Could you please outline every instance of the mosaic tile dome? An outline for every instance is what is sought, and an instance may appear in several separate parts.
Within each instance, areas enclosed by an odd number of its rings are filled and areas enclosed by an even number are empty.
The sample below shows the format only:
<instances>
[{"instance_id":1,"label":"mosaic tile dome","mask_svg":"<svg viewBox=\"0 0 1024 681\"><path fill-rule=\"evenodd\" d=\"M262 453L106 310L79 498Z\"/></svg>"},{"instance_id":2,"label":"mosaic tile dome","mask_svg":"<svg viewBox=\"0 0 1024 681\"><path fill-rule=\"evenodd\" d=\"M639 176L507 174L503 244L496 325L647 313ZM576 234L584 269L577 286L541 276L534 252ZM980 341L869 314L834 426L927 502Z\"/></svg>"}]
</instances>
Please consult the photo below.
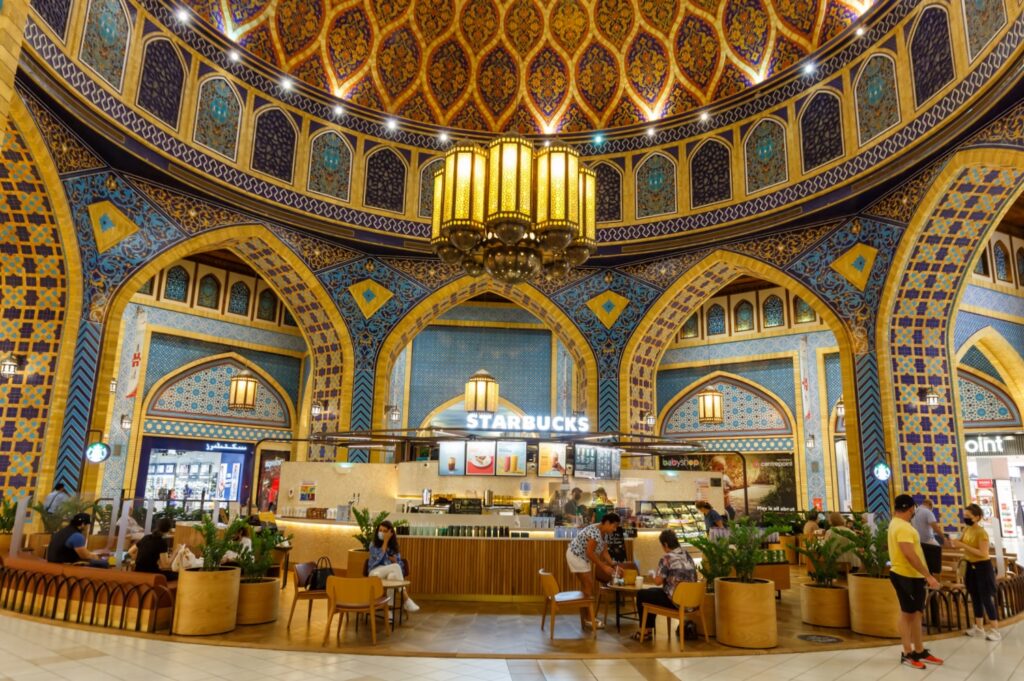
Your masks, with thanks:
<instances>
[{"instance_id":1,"label":"mosaic tile dome","mask_svg":"<svg viewBox=\"0 0 1024 681\"><path fill-rule=\"evenodd\" d=\"M471 130L535 133L571 132L618 127L682 113L738 93L786 69L850 26L871 2L862 0L233 0L187 0L194 11L250 53L301 80L363 106L413 120Z\"/></svg>"}]
</instances>

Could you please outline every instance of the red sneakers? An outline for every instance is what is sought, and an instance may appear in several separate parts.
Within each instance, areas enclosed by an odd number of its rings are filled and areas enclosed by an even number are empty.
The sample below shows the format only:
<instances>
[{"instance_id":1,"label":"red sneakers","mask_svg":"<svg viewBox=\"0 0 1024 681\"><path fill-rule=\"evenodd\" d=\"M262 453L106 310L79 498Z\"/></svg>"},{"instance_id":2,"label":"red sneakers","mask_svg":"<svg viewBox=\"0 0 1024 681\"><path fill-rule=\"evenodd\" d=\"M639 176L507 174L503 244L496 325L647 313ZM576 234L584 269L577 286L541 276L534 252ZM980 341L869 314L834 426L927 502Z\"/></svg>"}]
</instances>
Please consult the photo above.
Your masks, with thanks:
<instances>
[{"instance_id":1,"label":"red sneakers","mask_svg":"<svg viewBox=\"0 0 1024 681\"><path fill-rule=\"evenodd\" d=\"M924 670L927 669L926 665L918 660L915 656L915 653L907 654L901 653L901 664L912 667L916 669Z\"/></svg>"},{"instance_id":2,"label":"red sneakers","mask_svg":"<svg viewBox=\"0 0 1024 681\"><path fill-rule=\"evenodd\" d=\"M936 656L932 655L928 649L922 650L924 651L912 653L915 659L920 662L932 665L941 665L945 662Z\"/></svg>"}]
</instances>

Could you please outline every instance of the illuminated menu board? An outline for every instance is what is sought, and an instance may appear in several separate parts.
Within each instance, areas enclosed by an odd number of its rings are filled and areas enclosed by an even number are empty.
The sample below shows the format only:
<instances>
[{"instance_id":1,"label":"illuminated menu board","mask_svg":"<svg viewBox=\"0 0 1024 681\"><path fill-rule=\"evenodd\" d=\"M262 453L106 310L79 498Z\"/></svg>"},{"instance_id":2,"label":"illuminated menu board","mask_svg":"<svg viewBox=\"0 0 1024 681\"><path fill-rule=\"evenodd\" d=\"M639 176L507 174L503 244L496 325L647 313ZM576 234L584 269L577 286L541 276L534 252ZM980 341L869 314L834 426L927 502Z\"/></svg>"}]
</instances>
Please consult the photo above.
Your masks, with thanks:
<instances>
[{"instance_id":1,"label":"illuminated menu board","mask_svg":"<svg viewBox=\"0 0 1024 681\"><path fill-rule=\"evenodd\" d=\"M470 475L491 476L495 474L495 441L489 440L483 441L469 441L466 445L466 475Z\"/></svg>"},{"instance_id":2,"label":"illuminated menu board","mask_svg":"<svg viewBox=\"0 0 1024 681\"><path fill-rule=\"evenodd\" d=\"M540 442L538 452L538 475L541 477L560 477L566 472L567 454L567 447L565 443L547 442Z\"/></svg>"},{"instance_id":3,"label":"illuminated menu board","mask_svg":"<svg viewBox=\"0 0 1024 681\"><path fill-rule=\"evenodd\" d=\"M496 449L496 473L500 476L526 476L527 446L525 441L498 441Z\"/></svg>"},{"instance_id":4,"label":"illuminated menu board","mask_svg":"<svg viewBox=\"0 0 1024 681\"><path fill-rule=\"evenodd\" d=\"M577 444L574 448L574 477L583 478L592 478L596 477L597 469L597 451L599 448L592 445L587 445Z\"/></svg>"},{"instance_id":5,"label":"illuminated menu board","mask_svg":"<svg viewBox=\"0 0 1024 681\"><path fill-rule=\"evenodd\" d=\"M462 441L441 441L439 444L439 452L438 463L440 476L461 476L465 475L466 461L466 451L465 447L466 443Z\"/></svg>"}]
</instances>

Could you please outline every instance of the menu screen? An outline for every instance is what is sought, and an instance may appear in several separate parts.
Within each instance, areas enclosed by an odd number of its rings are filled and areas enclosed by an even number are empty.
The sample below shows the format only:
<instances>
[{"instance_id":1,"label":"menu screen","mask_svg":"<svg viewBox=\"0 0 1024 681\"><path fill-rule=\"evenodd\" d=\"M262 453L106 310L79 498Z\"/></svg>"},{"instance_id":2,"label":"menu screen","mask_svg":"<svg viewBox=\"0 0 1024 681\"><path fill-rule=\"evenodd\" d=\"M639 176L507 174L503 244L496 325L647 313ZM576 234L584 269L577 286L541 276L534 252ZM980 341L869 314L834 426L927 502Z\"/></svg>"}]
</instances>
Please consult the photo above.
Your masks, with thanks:
<instances>
[{"instance_id":1,"label":"menu screen","mask_svg":"<svg viewBox=\"0 0 1024 681\"><path fill-rule=\"evenodd\" d=\"M541 477L560 477L566 472L567 446L562 443L546 442L539 443L538 460L538 475Z\"/></svg>"},{"instance_id":2,"label":"menu screen","mask_svg":"<svg viewBox=\"0 0 1024 681\"><path fill-rule=\"evenodd\" d=\"M525 441L498 441L496 459L498 476L525 476L527 454Z\"/></svg>"},{"instance_id":3,"label":"menu screen","mask_svg":"<svg viewBox=\"0 0 1024 681\"><path fill-rule=\"evenodd\" d=\"M617 449L601 447L595 447L595 477L598 479L618 479L620 475L620 460L621 452Z\"/></svg>"},{"instance_id":4,"label":"menu screen","mask_svg":"<svg viewBox=\"0 0 1024 681\"><path fill-rule=\"evenodd\" d=\"M466 443L466 475L473 475L490 476L495 474L495 441L470 441Z\"/></svg>"},{"instance_id":5,"label":"menu screen","mask_svg":"<svg viewBox=\"0 0 1024 681\"><path fill-rule=\"evenodd\" d=\"M596 475L596 456L598 448L591 445L576 444L574 450L574 476L580 478L594 478Z\"/></svg>"},{"instance_id":6,"label":"menu screen","mask_svg":"<svg viewBox=\"0 0 1024 681\"><path fill-rule=\"evenodd\" d=\"M461 476L465 475L466 459L465 447L466 443L462 441L441 441L439 444L439 455L438 460L440 476Z\"/></svg>"}]
</instances>

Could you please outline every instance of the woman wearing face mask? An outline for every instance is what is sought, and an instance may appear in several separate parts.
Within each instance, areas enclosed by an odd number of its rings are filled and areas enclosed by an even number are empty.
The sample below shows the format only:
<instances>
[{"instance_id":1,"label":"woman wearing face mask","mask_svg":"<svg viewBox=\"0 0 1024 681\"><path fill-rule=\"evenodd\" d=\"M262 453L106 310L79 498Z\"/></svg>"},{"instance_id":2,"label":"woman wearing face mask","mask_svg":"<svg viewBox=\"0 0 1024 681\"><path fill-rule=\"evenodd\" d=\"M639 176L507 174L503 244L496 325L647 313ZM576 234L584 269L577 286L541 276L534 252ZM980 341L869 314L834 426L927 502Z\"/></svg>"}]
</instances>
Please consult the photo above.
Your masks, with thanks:
<instances>
[{"instance_id":1,"label":"woman wearing face mask","mask_svg":"<svg viewBox=\"0 0 1024 681\"><path fill-rule=\"evenodd\" d=\"M963 520L966 527L959 540L952 540L950 544L963 551L967 565L964 580L974 609L975 625L965 633L972 637L983 637L990 641L1000 641L1001 636L997 628L996 589L995 573L989 554L989 538L987 532L980 524L984 513L978 504L970 504L964 509ZM983 627L987 618L989 625L988 631Z\"/></svg>"},{"instance_id":2,"label":"woman wearing face mask","mask_svg":"<svg viewBox=\"0 0 1024 681\"><path fill-rule=\"evenodd\" d=\"M392 523L385 519L377 527L373 541L369 548L368 575L378 577L383 580L391 580L400 581L404 579L398 543ZM407 612L418 612L419 607L406 592L404 600L404 607Z\"/></svg>"}]
</instances>

